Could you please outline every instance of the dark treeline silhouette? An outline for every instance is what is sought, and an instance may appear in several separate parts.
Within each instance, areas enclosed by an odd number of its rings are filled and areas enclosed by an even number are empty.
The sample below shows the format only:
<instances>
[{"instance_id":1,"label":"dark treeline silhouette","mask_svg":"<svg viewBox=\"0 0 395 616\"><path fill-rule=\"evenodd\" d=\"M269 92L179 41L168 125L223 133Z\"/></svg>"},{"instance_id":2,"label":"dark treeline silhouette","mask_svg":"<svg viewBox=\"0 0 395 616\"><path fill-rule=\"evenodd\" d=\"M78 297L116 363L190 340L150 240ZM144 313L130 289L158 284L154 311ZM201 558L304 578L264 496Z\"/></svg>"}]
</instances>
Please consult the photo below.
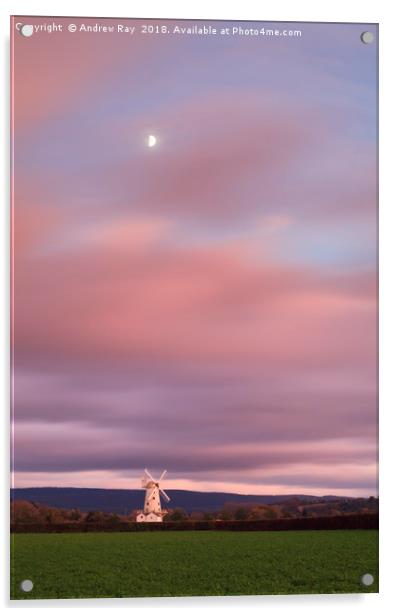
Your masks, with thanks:
<instances>
[{"instance_id":1,"label":"dark treeline silhouette","mask_svg":"<svg viewBox=\"0 0 395 616\"><path fill-rule=\"evenodd\" d=\"M219 512L199 511L188 513L183 508L176 508L168 511L163 523L135 523L137 510L124 515L97 511L82 512L77 509L60 509L26 501L16 501L11 503L11 531L16 532L68 532L109 531L113 530L126 531L163 530L202 530L213 529L236 530L266 530L368 528L378 528L378 499L351 499L349 504L347 501L321 503L321 507L316 503L308 504L295 501L280 506L258 505L242 506L238 503L227 503Z\"/></svg>"},{"instance_id":2,"label":"dark treeline silhouette","mask_svg":"<svg viewBox=\"0 0 395 616\"><path fill-rule=\"evenodd\" d=\"M148 523L139 523L131 521L75 522L68 522L47 524L43 523L16 523L11 525L11 532L20 533L54 533L77 532L133 532L199 530L257 531L326 530L378 529L378 514L346 514L348 515L307 518L287 518L267 520L213 520L199 521L188 519L176 522Z\"/></svg>"}]
</instances>

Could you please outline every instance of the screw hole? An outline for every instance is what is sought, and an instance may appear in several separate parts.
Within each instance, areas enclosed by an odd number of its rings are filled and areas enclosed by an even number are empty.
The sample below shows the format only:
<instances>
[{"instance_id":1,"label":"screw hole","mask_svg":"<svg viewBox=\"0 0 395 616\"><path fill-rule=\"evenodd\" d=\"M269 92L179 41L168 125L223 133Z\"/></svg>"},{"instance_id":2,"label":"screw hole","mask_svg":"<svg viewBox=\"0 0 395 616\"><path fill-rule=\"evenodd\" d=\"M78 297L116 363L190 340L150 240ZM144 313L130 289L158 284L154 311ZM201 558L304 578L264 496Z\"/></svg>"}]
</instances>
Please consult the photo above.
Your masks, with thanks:
<instances>
[{"instance_id":1,"label":"screw hole","mask_svg":"<svg viewBox=\"0 0 395 616\"><path fill-rule=\"evenodd\" d=\"M374 576L369 573L365 573L361 578L361 583L366 586L370 586L372 585L374 581Z\"/></svg>"},{"instance_id":2,"label":"screw hole","mask_svg":"<svg viewBox=\"0 0 395 616\"><path fill-rule=\"evenodd\" d=\"M365 44L370 44L374 42L374 35L372 32L366 31L361 34L361 41Z\"/></svg>"},{"instance_id":3,"label":"screw hole","mask_svg":"<svg viewBox=\"0 0 395 616\"><path fill-rule=\"evenodd\" d=\"M20 587L23 592L31 592L31 591L33 588L33 583L31 580L27 579L21 582Z\"/></svg>"}]
</instances>

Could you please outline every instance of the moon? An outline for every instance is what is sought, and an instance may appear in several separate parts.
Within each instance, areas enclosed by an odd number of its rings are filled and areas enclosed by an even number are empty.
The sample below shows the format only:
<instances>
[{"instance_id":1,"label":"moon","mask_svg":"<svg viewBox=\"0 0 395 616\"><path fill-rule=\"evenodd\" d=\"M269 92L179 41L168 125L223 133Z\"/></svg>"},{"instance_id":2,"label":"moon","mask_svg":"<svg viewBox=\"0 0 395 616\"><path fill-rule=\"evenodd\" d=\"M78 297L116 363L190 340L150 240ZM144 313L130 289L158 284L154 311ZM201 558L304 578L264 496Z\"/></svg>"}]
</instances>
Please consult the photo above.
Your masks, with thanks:
<instances>
[{"instance_id":1,"label":"moon","mask_svg":"<svg viewBox=\"0 0 395 616\"><path fill-rule=\"evenodd\" d=\"M148 147L152 148L153 147L156 145L157 140L155 136L153 135L149 135L148 140Z\"/></svg>"}]
</instances>

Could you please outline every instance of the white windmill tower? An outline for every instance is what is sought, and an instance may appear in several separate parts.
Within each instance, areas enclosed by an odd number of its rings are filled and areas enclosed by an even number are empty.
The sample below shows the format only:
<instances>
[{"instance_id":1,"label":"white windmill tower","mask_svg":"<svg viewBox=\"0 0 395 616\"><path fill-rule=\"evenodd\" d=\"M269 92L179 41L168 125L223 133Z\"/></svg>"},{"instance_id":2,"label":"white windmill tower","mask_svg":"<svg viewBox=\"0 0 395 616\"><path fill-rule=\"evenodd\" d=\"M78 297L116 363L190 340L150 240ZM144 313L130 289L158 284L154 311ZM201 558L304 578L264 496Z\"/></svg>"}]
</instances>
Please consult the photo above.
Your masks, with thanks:
<instances>
[{"instance_id":1,"label":"white windmill tower","mask_svg":"<svg viewBox=\"0 0 395 616\"><path fill-rule=\"evenodd\" d=\"M160 489L160 483L167 472L165 469L157 482L145 468L142 480L142 487L146 490L144 506L144 510L137 513L136 520L138 522L162 522L165 515L166 515L167 511L161 509L160 494L168 503L171 499L161 487Z\"/></svg>"}]
</instances>

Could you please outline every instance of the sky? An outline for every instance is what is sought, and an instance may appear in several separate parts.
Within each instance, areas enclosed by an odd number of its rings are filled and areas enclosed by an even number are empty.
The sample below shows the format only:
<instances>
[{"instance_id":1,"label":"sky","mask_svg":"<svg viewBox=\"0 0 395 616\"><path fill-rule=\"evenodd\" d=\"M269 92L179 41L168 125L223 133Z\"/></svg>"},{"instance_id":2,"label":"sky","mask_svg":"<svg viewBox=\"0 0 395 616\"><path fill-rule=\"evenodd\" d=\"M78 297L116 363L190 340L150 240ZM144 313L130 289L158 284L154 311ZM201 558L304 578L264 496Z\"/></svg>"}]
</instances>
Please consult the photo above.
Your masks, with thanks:
<instances>
[{"instance_id":1,"label":"sky","mask_svg":"<svg viewBox=\"0 0 395 616\"><path fill-rule=\"evenodd\" d=\"M67 32L70 18L15 18L12 24L13 154L13 306L12 329L13 415L13 483L14 487L54 486L138 488L144 467L157 474L167 468L166 489L218 490L254 494L376 495L377 491L376 116L376 43L363 45L360 34L377 26L356 24L281 24L276 27L301 30L302 36L142 34L141 24L187 26L189 22L73 19L78 32ZM135 25L135 35L79 32L80 24ZM63 24L63 32L40 31L25 39L16 29L16 23L43 24ZM195 24L233 28L234 22L191 22ZM156 147L146 147L149 134L157 137ZM258 25L239 22L245 30Z\"/></svg>"}]
</instances>

